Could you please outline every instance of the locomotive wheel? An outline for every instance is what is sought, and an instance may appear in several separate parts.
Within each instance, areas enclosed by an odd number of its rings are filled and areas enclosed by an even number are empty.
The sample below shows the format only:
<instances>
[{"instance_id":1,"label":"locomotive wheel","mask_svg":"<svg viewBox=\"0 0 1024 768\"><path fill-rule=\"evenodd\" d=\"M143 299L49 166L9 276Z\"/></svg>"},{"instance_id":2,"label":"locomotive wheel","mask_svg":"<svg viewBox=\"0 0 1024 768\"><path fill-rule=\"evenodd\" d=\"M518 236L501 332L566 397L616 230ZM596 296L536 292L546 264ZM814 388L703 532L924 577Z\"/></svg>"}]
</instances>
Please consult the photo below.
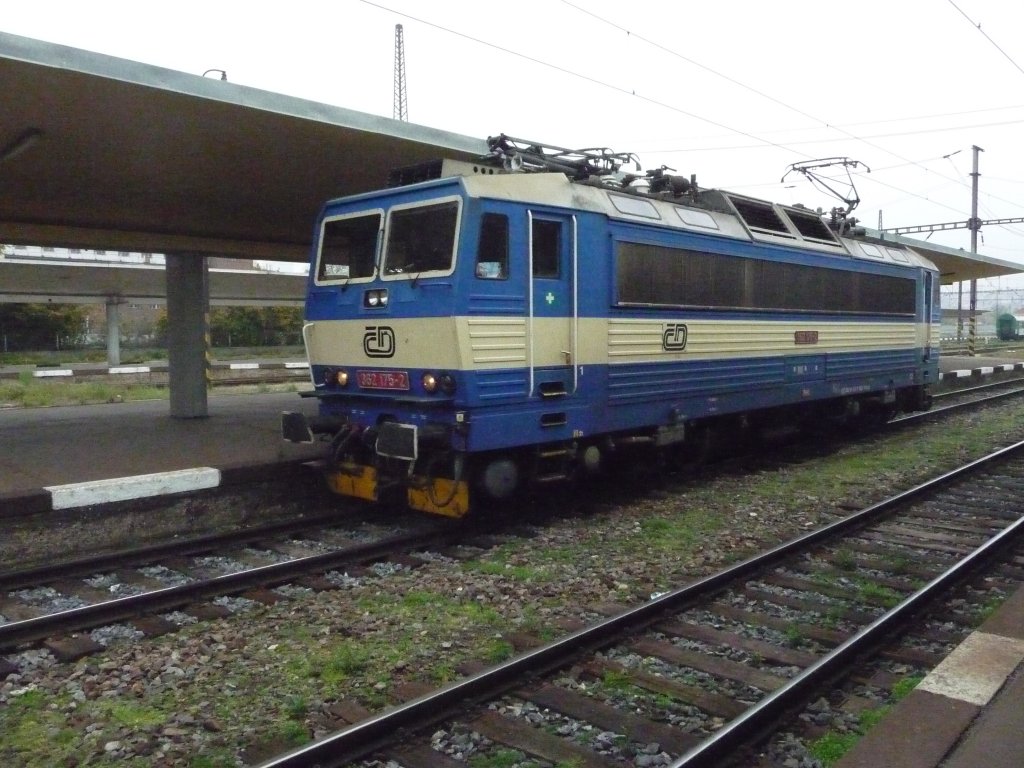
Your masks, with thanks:
<instances>
[{"instance_id":1,"label":"locomotive wheel","mask_svg":"<svg viewBox=\"0 0 1024 768\"><path fill-rule=\"evenodd\" d=\"M514 494L520 485L520 474L518 466L514 459L508 456L500 456L487 461L480 472L478 484L483 492L491 499L498 501L506 500Z\"/></svg>"}]
</instances>

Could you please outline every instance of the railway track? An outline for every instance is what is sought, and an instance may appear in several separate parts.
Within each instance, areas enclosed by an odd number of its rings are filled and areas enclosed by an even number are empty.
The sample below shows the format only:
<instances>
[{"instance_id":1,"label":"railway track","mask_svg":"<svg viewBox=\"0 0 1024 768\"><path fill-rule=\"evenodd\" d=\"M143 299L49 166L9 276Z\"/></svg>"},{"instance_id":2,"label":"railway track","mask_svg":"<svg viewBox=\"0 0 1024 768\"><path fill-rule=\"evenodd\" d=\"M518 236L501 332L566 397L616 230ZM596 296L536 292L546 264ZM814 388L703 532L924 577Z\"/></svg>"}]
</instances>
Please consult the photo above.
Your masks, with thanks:
<instances>
[{"instance_id":1,"label":"railway track","mask_svg":"<svg viewBox=\"0 0 1024 768\"><path fill-rule=\"evenodd\" d=\"M963 386L953 386L934 394L933 399L941 401L975 393L1011 388L1024 384L1024 377L1016 376L998 377L994 380L979 384L975 383L967 383Z\"/></svg>"},{"instance_id":2,"label":"railway track","mask_svg":"<svg viewBox=\"0 0 1024 768\"><path fill-rule=\"evenodd\" d=\"M263 588L299 580L327 587L326 582L310 579L311 575L357 563L396 557L405 552L453 543L460 537L472 536L472 529L461 528L456 532L449 527L380 538L376 541L287 558L277 556L319 548L312 542L287 544L289 537L338 524L337 515L332 515L131 550L38 567L0 573L0 603L0 618L7 617L6 623L0 624L0 653L26 644L51 641L51 648L61 658L72 658L100 649L96 642L75 634L117 622L129 622L217 598L248 593L266 601L273 597ZM262 559L260 555L251 551L241 556L241 565L230 566L230 572L213 575L203 574L204 567L186 562L188 557L218 556L230 561L234 553L253 543L263 549L262 564L244 568L244 562ZM993 386L1005 388L1011 381L955 392L963 399L938 412L949 413L1024 394L1024 387L979 398ZM41 614L30 600L42 592L60 602L62 589L72 607ZM171 563L168 573L182 568L187 573L169 576L176 582L162 587L149 575L161 571L161 562ZM149 635L169 631L166 623L150 619L139 623ZM120 594L114 599L103 599L102 588ZM916 417L907 417L892 423L902 425ZM166 581L169 574L161 572L158 577ZM28 595L29 605L18 597Z\"/></svg>"},{"instance_id":3,"label":"railway track","mask_svg":"<svg viewBox=\"0 0 1024 768\"><path fill-rule=\"evenodd\" d=\"M595 766L623 765L721 766L752 749L793 712L829 693L831 684L862 669L866 655L897 661L910 671L928 670L969 630L970 620L944 615L945 624L919 618L980 568L989 567L986 586L1005 593L1024 576L1024 559L1013 553L1024 527L1024 443L1019 443L708 577L634 607L593 606L594 621L544 645L534 638L518 638L524 652L502 664L474 672L441 690L408 692L409 701L375 715L350 706L340 717L351 724L327 737L262 764L264 768L394 763L408 768L457 766L470 756Z\"/></svg>"},{"instance_id":4,"label":"railway track","mask_svg":"<svg viewBox=\"0 0 1024 768\"><path fill-rule=\"evenodd\" d=\"M345 577L338 570L382 561L410 563L407 553L449 545L472 534L465 527L431 524L395 534L340 529L336 515L332 521L326 518L270 526L53 565L0 574L0 614L9 620L0 624L0 652L11 651L24 645L43 642L59 659L72 660L103 647L82 631L129 621L145 635L162 634L175 628L159 614L186 608L199 618L227 614L226 610L210 603L217 598L240 595L260 603L277 601L272 589L288 583L323 590L338 586L329 576ZM40 612L33 599L43 593L48 605L72 605L62 609ZM298 540L292 536L299 532L315 534Z\"/></svg>"},{"instance_id":5,"label":"railway track","mask_svg":"<svg viewBox=\"0 0 1024 768\"><path fill-rule=\"evenodd\" d=\"M896 418L888 424L902 426L943 417L959 412L996 404L1024 395L1024 379L1010 379L936 393L933 397L935 403L929 411L917 412Z\"/></svg>"}]
</instances>

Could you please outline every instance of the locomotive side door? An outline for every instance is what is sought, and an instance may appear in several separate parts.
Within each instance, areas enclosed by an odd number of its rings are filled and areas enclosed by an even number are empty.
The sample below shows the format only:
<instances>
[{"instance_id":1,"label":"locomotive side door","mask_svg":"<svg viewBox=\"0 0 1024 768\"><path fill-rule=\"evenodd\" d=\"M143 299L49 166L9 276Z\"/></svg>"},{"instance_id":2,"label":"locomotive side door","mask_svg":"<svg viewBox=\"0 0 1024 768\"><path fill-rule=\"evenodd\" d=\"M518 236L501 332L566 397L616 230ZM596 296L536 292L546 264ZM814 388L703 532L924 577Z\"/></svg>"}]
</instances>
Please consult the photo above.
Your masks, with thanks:
<instances>
[{"instance_id":1,"label":"locomotive side door","mask_svg":"<svg viewBox=\"0 0 1024 768\"><path fill-rule=\"evenodd\" d=\"M529 210L527 214L529 230L528 265L528 360L530 376L530 396L556 399L574 394L578 387L578 271L576 217Z\"/></svg>"},{"instance_id":2,"label":"locomotive side door","mask_svg":"<svg viewBox=\"0 0 1024 768\"><path fill-rule=\"evenodd\" d=\"M931 356L931 349L933 333L932 324L932 316L935 296L934 295L934 275L930 272L925 272L925 290L924 313L925 328L924 351L924 360L930 360Z\"/></svg>"}]
</instances>

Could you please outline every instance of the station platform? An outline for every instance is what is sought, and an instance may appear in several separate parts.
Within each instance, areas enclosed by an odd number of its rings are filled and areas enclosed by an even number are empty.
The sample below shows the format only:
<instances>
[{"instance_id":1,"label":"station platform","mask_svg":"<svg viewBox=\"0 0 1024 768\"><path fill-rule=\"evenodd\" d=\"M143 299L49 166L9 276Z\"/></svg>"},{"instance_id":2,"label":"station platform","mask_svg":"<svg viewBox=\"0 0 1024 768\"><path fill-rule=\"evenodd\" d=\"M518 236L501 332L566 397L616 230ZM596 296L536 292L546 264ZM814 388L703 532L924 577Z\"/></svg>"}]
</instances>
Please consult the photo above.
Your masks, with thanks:
<instances>
[{"instance_id":1,"label":"station platform","mask_svg":"<svg viewBox=\"0 0 1024 768\"><path fill-rule=\"evenodd\" d=\"M253 394L211 394L208 399L208 417L195 419L171 419L167 400L138 401L95 405L0 409L0 521L6 515L151 495L191 490L220 484L233 473L257 473L319 457L324 449L318 444L289 444L280 437L280 413L287 410L314 415L317 403L294 392ZM103 493L118 489L135 495L105 498Z\"/></svg>"},{"instance_id":2,"label":"station platform","mask_svg":"<svg viewBox=\"0 0 1024 768\"><path fill-rule=\"evenodd\" d=\"M1024 371L1024 362L998 357L943 355L940 359L940 375L943 381L960 378L973 377L982 377L1002 373L1007 373L1015 371Z\"/></svg>"}]
</instances>

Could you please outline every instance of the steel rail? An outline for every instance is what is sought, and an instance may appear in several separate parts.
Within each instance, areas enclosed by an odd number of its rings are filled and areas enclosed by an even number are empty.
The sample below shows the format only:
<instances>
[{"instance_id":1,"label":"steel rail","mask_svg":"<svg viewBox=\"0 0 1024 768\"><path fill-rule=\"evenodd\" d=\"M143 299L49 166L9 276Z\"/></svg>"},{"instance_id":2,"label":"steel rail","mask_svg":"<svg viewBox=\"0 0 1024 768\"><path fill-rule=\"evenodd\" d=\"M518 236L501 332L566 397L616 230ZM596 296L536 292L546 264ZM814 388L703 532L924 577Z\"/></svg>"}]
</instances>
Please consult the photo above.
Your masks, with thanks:
<instances>
[{"instance_id":1,"label":"steel rail","mask_svg":"<svg viewBox=\"0 0 1024 768\"><path fill-rule=\"evenodd\" d=\"M1024 389L1018 389L1008 392L1000 393L965 402L942 406L925 411L917 412L891 420L885 425L889 427L896 427L944 416L951 412L968 409L994 403L1003 399L1024 395Z\"/></svg>"},{"instance_id":2,"label":"steel rail","mask_svg":"<svg viewBox=\"0 0 1024 768\"><path fill-rule=\"evenodd\" d=\"M1020 377L1015 377L957 389L951 389L933 393L933 400L943 399L954 396L1003 387L1024 383L1024 378Z\"/></svg>"},{"instance_id":3,"label":"steel rail","mask_svg":"<svg viewBox=\"0 0 1024 768\"><path fill-rule=\"evenodd\" d=\"M448 543L465 537L466 529L443 525L430 531L399 535L330 552L307 556L179 585L0 625L0 651L10 650L24 643L36 641L62 633L97 627L135 617L178 608L207 597L234 594L256 586L286 583L296 577L350 563L380 558L415 547Z\"/></svg>"},{"instance_id":4,"label":"steel rail","mask_svg":"<svg viewBox=\"0 0 1024 768\"><path fill-rule=\"evenodd\" d=\"M421 729L441 721L453 710L513 686L529 675L563 666L581 652L606 646L621 634L655 622L666 613L677 612L690 603L714 593L731 583L809 546L865 524L885 513L1004 458L1024 451L1024 440L988 455L834 522L681 588L547 644L523 653L508 661L383 712L316 741L285 753L261 764L258 768L302 768L313 765L323 768L332 768L356 760L393 741L396 731Z\"/></svg>"},{"instance_id":5,"label":"steel rail","mask_svg":"<svg viewBox=\"0 0 1024 768\"><path fill-rule=\"evenodd\" d=\"M1024 531L1023 516L951 567L860 631L726 725L671 764L670 768L703 768L722 765L722 761L750 742L794 707L806 701L807 695L851 667L852 663L880 644L901 625L940 594L959 583L966 574L982 566Z\"/></svg>"},{"instance_id":6,"label":"steel rail","mask_svg":"<svg viewBox=\"0 0 1024 768\"><path fill-rule=\"evenodd\" d=\"M301 519L270 524L264 526L194 537L186 540L151 545L129 550L121 550L98 556L93 555L62 562L9 571L0 573L0 592L6 592L29 586L35 586L65 578L97 573L130 565L147 564L169 556L191 554L224 547L231 544L243 544L286 533L339 525L345 521L336 513Z\"/></svg>"}]
</instances>

